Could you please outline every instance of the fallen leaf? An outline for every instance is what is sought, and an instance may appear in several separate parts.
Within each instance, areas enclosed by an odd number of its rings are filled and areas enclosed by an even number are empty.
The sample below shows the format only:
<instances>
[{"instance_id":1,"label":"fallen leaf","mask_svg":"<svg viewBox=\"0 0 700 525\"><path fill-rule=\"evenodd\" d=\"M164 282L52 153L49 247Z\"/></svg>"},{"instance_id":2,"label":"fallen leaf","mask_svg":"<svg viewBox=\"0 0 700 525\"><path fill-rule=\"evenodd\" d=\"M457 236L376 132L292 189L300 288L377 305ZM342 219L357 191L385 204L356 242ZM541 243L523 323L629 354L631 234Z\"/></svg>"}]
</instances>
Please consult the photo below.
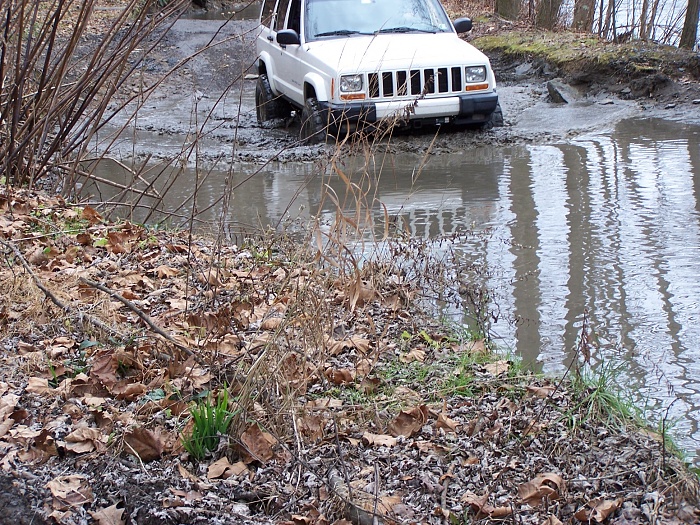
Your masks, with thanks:
<instances>
[{"instance_id":1,"label":"fallen leaf","mask_svg":"<svg viewBox=\"0 0 700 525\"><path fill-rule=\"evenodd\" d=\"M239 476L249 472L247 467L243 461L231 464L225 456L213 463L208 467L207 474L208 479L227 479L232 476Z\"/></svg>"},{"instance_id":2,"label":"fallen leaf","mask_svg":"<svg viewBox=\"0 0 700 525\"><path fill-rule=\"evenodd\" d=\"M122 518L125 509L118 509L116 504L112 505L112 506L100 509L94 512L92 511L89 512L98 525L124 525L125 522Z\"/></svg>"},{"instance_id":3,"label":"fallen leaf","mask_svg":"<svg viewBox=\"0 0 700 525\"><path fill-rule=\"evenodd\" d=\"M28 384L26 388L26 392L33 393L39 395L47 395L52 394L56 391L48 385L48 379L39 377L30 377L28 380Z\"/></svg>"},{"instance_id":4,"label":"fallen leaf","mask_svg":"<svg viewBox=\"0 0 700 525\"><path fill-rule=\"evenodd\" d=\"M541 525L563 525L563 524L556 516L552 515L549 515Z\"/></svg>"},{"instance_id":5,"label":"fallen leaf","mask_svg":"<svg viewBox=\"0 0 700 525\"><path fill-rule=\"evenodd\" d=\"M73 508L82 506L93 501L93 495L91 490L85 477L78 475L69 475L67 476L59 476L48 482L45 486L50 489L53 496L53 500L52 505L56 510L63 511Z\"/></svg>"},{"instance_id":6,"label":"fallen leaf","mask_svg":"<svg viewBox=\"0 0 700 525\"><path fill-rule=\"evenodd\" d=\"M325 376L334 384L339 385L348 384L354 382L355 370L347 368L337 369L332 368L328 368L325 372Z\"/></svg>"},{"instance_id":7,"label":"fallen leaf","mask_svg":"<svg viewBox=\"0 0 700 525\"><path fill-rule=\"evenodd\" d=\"M485 515L494 518L504 517L510 515L512 511L511 507L495 507L488 503L488 498L489 494L487 493L482 496L478 496L474 493L467 491L460 499L460 501L470 506L476 513L476 518L478 518Z\"/></svg>"},{"instance_id":8,"label":"fallen leaf","mask_svg":"<svg viewBox=\"0 0 700 525\"><path fill-rule=\"evenodd\" d=\"M155 432L142 427L138 427L128 432L124 437L125 445L125 450L129 453L137 455L142 461L147 462L160 458L163 451L163 443L159 432Z\"/></svg>"},{"instance_id":9,"label":"fallen leaf","mask_svg":"<svg viewBox=\"0 0 700 525\"><path fill-rule=\"evenodd\" d=\"M299 419L299 429L301 433L312 441L315 442L323 438L324 419L317 415L305 415Z\"/></svg>"},{"instance_id":10,"label":"fallen leaf","mask_svg":"<svg viewBox=\"0 0 700 525\"><path fill-rule=\"evenodd\" d=\"M272 447L277 441L271 434L264 432L260 429L257 423L253 423L241 436L241 442L245 448L245 452L248 452L248 457L244 458L244 462L248 464L257 461L264 463L268 461L274 457L274 452Z\"/></svg>"},{"instance_id":11,"label":"fallen leaf","mask_svg":"<svg viewBox=\"0 0 700 525\"><path fill-rule=\"evenodd\" d=\"M403 363L418 362L424 362L426 354L425 350L421 348L417 347L412 349L407 353L400 356L399 358Z\"/></svg>"},{"instance_id":12,"label":"fallen leaf","mask_svg":"<svg viewBox=\"0 0 700 525\"><path fill-rule=\"evenodd\" d=\"M555 387L550 385L544 386L537 386L531 385L526 387L527 392L540 398L547 398L551 393L555 391Z\"/></svg>"},{"instance_id":13,"label":"fallen leaf","mask_svg":"<svg viewBox=\"0 0 700 525\"><path fill-rule=\"evenodd\" d=\"M486 372L495 376L501 375L506 372L510 369L510 363L505 360L498 360L498 361L491 363L486 364L484 368L485 368Z\"/></svg>"},{"instance_id":14,"label":"fallen leaf","mask_svg":"<svg viewBox=\"0 0 700 525\"><path fill-rule=\"evenodd\" d=\"M362 440L369 445L384 446L395 446L397 443L397 438L389 435L379 435L366 432L362 435Z\"/></svg>"},{"instance_id":15,"label":"fallen leaf","mask_svg":"<svg viewBox=\"0 0 700 525\"><path fill-rule=\"evenodd\" d=\"M428 409L424 404L407 410L401 411L395 420L390 423L388 428L390 433L395 436L400 436L411 437L419 432L426 423L428 419Z\"/></svg>"},{"instance_id":16,"label":"fallen leaf","mask_svg":"<svg viewBox=\"0 0 700 525\"><path fill-rule=\"evenodd\" d=\"M101 451L105 448L103 443L108 438L99 429L83 427L77 429L69 434L65 437L66 445L66 449L77 454L91 452L95 450Z\"/></svg>"},{"instance_id":17,"label":"fallen leaf","mask_svg":"<svg viewBox=\"0 0 700 525\"><path fill-rule=\"evenodd\" d=\"M521 484L518 488L518 497L525 503L535 506L539 505L546 499L551 501L560 499L565 489L565 482L558 474L552 473L545 473L537 476L531 481Z\"/></svg>"},{"instance_id":18,"label":"fallen leaf","mask_svg":"<svg viewBox=\"0 0 700 525\"><path fill-rule=\"evenodd\" d=\"M601 523L610 515L620 508L623 499L607 500L601 497L602 498L596 498L590 501L583 507L576 512L574 516L577 520L584 522L589 522L593 521Z\"/></svg>"}]
</instances>

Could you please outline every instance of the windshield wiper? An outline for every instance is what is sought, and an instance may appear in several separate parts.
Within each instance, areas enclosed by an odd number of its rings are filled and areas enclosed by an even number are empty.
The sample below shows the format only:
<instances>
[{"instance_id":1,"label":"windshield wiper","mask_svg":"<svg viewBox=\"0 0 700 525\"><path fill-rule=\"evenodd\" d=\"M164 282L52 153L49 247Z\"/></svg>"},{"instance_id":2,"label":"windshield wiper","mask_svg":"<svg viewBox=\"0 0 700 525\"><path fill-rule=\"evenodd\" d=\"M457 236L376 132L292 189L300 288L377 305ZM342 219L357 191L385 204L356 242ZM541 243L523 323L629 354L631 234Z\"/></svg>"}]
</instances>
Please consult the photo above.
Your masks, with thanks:
<instances>
[{"instance_id":1,"label":"windshield wiper","mask_svg":"<svg viewBox=\"0 0 700 525\"><path fill-rule=\"evenodd\" d=\"M431 33L435 33L436 31L435 29L431 29L431 30L415 28L416 27L400 26L402 27L384 28L379 30L375 33L405 33L414 32Z\"/></svg>"},{"instance_id":2,"label":"windshield wiper","mask_svg":"<svg viewBox=\"0 0 700 525\"><path fill-rule=\"evenodd\" d=\"M359 31L343 29L344 30L339 30L320 33L314 35L314 37L335 36L345 36L357 34L367 35L368 34L374 34L372 33L364 33Z\"/></svg>"}]
</instances>

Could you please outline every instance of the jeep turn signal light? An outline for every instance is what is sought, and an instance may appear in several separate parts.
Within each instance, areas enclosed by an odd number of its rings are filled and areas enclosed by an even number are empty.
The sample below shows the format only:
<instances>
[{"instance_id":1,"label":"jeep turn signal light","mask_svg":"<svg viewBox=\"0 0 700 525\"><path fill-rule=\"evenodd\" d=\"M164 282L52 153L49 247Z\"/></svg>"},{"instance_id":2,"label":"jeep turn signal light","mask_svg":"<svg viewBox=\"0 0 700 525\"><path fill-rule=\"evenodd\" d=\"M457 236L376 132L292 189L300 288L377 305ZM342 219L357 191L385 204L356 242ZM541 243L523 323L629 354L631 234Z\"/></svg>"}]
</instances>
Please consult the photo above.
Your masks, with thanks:
<instances>
[{"instance_id":1,"label":"jeep turn signal light","mask_svg":"<svg viewBox=\"0 0 700 525\"><path fill-rule=\"evenodd\" d=\"M477 84L467 84L465 87L465 91L470 91L483 90L488 88L488 83L481 83Z\"/></svg>"},{"instance_id":2,"label":"jeep turn signal light","mask_svg":"<svg viewBox=\"0 0 700 525\"><path fill-rule=\"evenodd\" d=\"M365 98L365 94L363 93L355 93L351 94L341 94L340 97L341 100L351 101L352 100L364 100Z\"/></svg>"}]
</instances>

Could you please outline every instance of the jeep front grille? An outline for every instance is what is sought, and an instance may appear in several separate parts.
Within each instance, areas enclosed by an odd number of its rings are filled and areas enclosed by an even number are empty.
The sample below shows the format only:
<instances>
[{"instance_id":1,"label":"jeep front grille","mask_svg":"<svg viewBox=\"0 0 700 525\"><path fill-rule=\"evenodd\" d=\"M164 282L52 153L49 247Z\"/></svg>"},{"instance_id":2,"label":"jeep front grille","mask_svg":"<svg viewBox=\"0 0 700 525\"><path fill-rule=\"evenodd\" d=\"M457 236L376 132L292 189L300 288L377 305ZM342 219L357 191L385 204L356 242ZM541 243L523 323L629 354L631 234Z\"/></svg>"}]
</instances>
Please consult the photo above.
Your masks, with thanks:
<instances>
[{"instance_id":1,"label":"jeep front grille","mask_svg":"<svg viewBox=\"0 0 700 525\"><path fill-rule=\"evenodd\" d=\"M441 93L458 93L464 91L462 67L433 68L378 72L368 74L369 99L381 98L411 97Z\"/></svg>"}]
</instances>

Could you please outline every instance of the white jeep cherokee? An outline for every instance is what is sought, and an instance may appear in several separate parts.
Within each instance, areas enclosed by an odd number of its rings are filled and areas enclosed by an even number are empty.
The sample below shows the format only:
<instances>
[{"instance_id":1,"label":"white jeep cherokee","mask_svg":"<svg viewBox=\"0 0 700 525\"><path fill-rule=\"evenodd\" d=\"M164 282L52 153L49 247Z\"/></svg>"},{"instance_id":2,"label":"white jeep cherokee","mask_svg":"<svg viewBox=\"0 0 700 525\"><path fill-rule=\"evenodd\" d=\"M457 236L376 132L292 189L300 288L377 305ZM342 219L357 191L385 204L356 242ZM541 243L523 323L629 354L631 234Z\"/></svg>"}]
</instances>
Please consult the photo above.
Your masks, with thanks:
<instances>
[{"instance_id":1,"label":"white jeep cherokee","mask_svg":"<svg viewBox=\"0 0 700 525\"><path fill-rule=\"evenodd\" d=\"M355 127L359 123L392 120L403 125L477 124L502 125L502 119L493 72L487 57L456 35L471 30L472 22L465 18L450 21L439 0L264 0L260 18L260 32L257 43L259 77L256 88L257 119L260 123L290 116L292 108L301 109L301 139L307 142L323 142L327 134Z\"/></svg>"}]
</instances>

